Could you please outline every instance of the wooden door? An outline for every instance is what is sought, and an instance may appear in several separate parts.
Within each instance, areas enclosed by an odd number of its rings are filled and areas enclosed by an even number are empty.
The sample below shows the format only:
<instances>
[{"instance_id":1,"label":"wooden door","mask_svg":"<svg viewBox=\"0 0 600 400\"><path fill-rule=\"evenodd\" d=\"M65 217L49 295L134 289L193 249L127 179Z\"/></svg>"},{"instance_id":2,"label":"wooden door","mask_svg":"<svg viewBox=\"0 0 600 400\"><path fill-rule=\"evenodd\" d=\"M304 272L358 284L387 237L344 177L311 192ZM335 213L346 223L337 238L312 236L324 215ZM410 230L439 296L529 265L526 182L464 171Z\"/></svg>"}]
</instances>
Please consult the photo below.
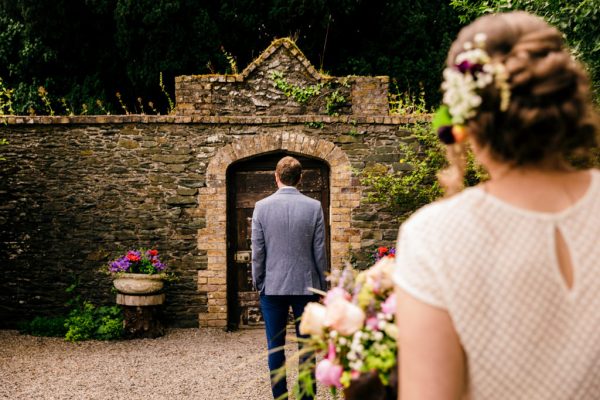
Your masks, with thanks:
<instances>
[{"instance_id":1,"label":"wooden door","mask_svg":"<svg viewBox=\"0 0 600 400\"><path fill-rule=\"evenodd\" d=\"M227 177L228 191L228 206L227 215L228 237L227 241L228 247L227 283L228 291L228 329L233 330L244 327L262 324L262 318L260 313L258 292L253 291L251 271L251 223L254 206L257 201L274 193L278 189L275 182L274 171L277 163L280 159L289 154L281 152L253 158L247 161L234 164L228 169ZM302 193L321 202L325 217L328 259L329 255L329 168L323 161L292 155L300 161L303 167L302 179L298 188Z\"/></svg>"}]
</instances>

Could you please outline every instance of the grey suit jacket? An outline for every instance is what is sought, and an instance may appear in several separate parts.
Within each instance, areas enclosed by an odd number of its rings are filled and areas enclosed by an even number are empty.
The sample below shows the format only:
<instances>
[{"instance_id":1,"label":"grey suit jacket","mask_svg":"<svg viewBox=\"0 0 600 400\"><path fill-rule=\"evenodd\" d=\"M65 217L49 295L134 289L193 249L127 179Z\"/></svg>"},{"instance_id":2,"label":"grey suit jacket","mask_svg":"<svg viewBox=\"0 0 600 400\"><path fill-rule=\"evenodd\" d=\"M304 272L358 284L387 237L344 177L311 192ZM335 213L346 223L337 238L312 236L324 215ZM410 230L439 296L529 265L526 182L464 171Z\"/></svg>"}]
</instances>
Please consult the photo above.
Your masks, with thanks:
<instances>
[{"instance_id":1,"label":"grey suit jacket","mask_svg":"<svg viewBox=\"0 0 600 400\"><path fill-rule=\"evenodd\" d=\"M320 202L303 195L295 187L283 187L272 195L256 203L252 220L252 275L254 284L261 294L272 295L310 295L309 287L326 290L325 272L327 265L324 218Z\"/></svg>"}]
</instances>

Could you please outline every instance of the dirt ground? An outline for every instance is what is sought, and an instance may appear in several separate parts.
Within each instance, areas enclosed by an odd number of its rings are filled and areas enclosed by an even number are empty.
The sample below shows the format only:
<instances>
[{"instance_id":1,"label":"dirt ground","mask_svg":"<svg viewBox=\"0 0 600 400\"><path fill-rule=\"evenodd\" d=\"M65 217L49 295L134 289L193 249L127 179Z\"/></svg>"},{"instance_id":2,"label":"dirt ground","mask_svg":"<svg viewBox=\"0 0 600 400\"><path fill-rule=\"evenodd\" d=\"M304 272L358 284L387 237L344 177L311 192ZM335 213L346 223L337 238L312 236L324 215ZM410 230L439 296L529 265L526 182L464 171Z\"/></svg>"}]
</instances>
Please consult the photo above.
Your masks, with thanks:
<instances>
[{"instance_id":1,"label":"dirt ground","mask_svg":"<svg viewBox=\"0 0 600 400\"><path fill-rule=\"evenodd\" d=\"M44 338L22 335L16 331L0 330L0 399L22 400L53 399L75 399L98 400L109 399L146 400L150 399L263 400L271 399L267 362L266 341L263 329L251 329L230 333L214 329L172 329L163 337L155 339L143 339L105 342L101 341L89 341L77 343L67 342L60 338ZM319 388L317 399L333 399L326 389ZM286 352L290 360L296 347L295 343L287 345ZM288 373L288 386L296 376L293 371Z\"/></svg>"}]
</instances>

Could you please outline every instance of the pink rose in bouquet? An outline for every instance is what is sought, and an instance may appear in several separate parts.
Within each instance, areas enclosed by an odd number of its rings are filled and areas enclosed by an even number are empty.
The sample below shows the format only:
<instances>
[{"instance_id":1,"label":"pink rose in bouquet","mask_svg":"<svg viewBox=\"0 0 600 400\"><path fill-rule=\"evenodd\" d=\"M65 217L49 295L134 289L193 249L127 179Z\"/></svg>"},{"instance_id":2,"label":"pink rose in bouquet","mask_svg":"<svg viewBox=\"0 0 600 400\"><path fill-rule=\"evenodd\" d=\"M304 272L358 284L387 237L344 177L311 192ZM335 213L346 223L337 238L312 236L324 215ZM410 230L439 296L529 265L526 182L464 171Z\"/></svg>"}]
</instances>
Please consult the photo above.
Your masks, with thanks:
<instances>
[{"instance_id":1,"label":"pink rose in bouquet","mask_svg":"<svg viewBox=\"0 0 600 400\"><path fill-rule=\"evenodd\" d=\"M334 345L330 343L327 357L322 360L317 364L315 374L317 380L327 386L333 386L331 387L341 388L342 386L340 379L342 375L343 371L342 366L335 363L336 354Z\"/></svg>"},{"instance_id":2,"label":"pink rose in bouquet","mask_svg":"<svg viewBox=\"0 0 600 400\"><path fill-rule=\"evenodd\" d=\"M397 304L396 301L396 297L395 293L392 293L385 301L382 305L381 309L383 310L381 311L387 314L391 314L395 313Z\"/></svg>"},{"instance_id":3,"label":"pink rose in bouquet","mask_svg":"<svg viewBox=\"0 0 600 400\"><path fill-rule=\"evenodd\" d=\"M327 305L326 309L324 325L337 332L342 335L351 335L362 327L363 327L365 319L365 314L363 310L357 306L341 297L337 297Z\"/></svg>"},{"instance_id":4,"label":"pink rose in bouquet","mask_svg":"<svg viewBox=\"0 0 600 400\"><path fill-rule=\"evenodd\" d=\"M324 299L324 304L327 305L336 299L341 298L342 298L346 300L351 300L351 295L344 289L340 287L334 287L326 293L326 295Z\"/></svg>"}]
</instances>

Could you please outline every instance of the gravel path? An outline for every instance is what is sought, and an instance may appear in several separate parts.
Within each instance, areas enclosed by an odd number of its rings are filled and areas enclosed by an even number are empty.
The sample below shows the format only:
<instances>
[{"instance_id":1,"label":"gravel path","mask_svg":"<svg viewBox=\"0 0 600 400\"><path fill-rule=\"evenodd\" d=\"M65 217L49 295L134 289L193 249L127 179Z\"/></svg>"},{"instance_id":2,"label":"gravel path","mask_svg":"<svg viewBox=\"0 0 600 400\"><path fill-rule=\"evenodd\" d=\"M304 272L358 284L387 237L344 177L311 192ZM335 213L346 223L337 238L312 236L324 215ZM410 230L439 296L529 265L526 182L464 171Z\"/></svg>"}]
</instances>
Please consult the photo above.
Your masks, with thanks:
<instances>
[{"instance_id":1,"label":"gravel path","mask_svg":"<svg viewBox=\"0 0 600 400\"><path fill-rule=\"evenodd\" d=\"M29 400L46 399L73 399L100 400L107 399L146 400L150 399L263 400L271 399L266 358L266 340L262 329L245 330L231 333L210 329L171 329L163 338L108 342L96 341L70 343L58 338L44 338L22 335L15 331L0 330L0 399L25 399ZM318 399L333 399L326 389L319 388ZM295 344L287 346L288 360L295 348ZM288 382L292 382L295 373L288 373Z\"/></svg>"}]
</instances>

